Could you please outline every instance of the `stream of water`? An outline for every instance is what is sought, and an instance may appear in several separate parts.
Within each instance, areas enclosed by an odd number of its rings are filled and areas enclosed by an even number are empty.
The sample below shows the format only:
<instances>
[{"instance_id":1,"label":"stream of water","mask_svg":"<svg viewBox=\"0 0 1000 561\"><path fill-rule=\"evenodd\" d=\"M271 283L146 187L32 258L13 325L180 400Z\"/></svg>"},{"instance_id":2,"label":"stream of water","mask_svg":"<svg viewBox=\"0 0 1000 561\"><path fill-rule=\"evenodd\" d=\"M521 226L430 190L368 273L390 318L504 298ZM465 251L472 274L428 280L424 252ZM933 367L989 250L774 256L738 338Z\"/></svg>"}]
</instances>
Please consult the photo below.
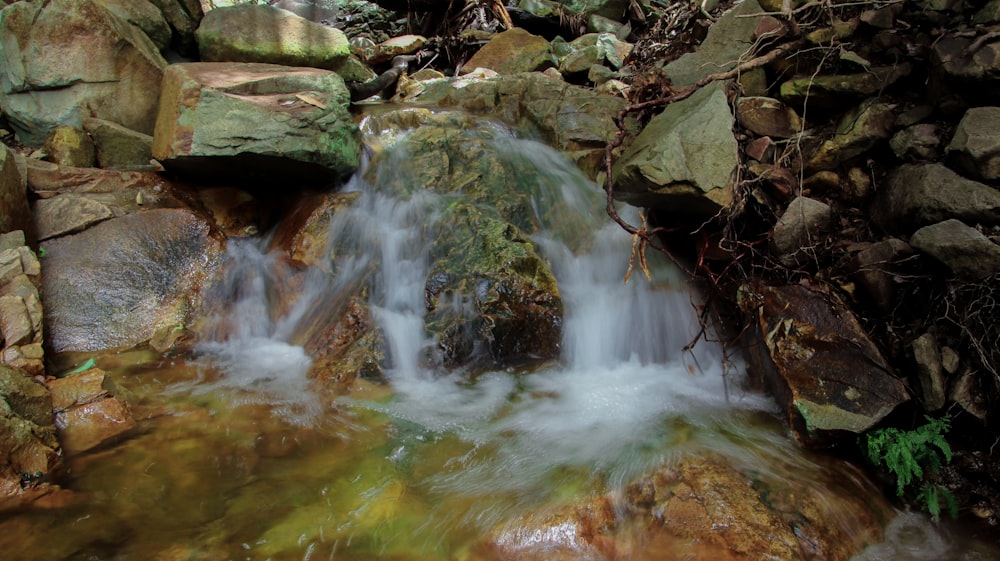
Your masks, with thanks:
<instances>
[{"instance_id":1,"label":"stream of water","mask_svg":"<svg viewBox=\"0 0 1000 561\"><path fill-rule=\"evenodd\" d=\"M439 215L442 197L422 192L401 200L357 176L346 188L362 192L350 209L333 217L330 236L342 242L330 274L290 269L266 250L268 239L231 240L229 276L218 293L228 304L192 357L162 358L143 350L98 357L98 365L112 371L140 418L140 431L125 442L70 461L68 495L60 507L31 509L0 518L0 558L18 561L162 561L371 559L452 560L492 558L482 544L514 539L541 546L516 559L685 559L691 551L636 546L597 558L594 550L557 549L576 538L560 535L561 524L525 530L528 518L622 492L631 481L658 467L704 453L723 458L765 486L793 481L821 496L825 489L877 491L846 464L805 453L787 439L768 398L746 390L742 366L710 333L691 348L701 331L695 293L675 269L651 256L652 282L638 276L623 283L632 241L614 225L596 226L584 252L546 230L532 237L554 270L565 308L561 357L554 362L470 374L434 366L435 342L424 330L425 286L430 259L424 235ZM360 380L350 395L330 399L314 389L309 373L314 361L295 341L298 326L324 302L324 296L353 287L375 267L368 301L389 348L385 383ZM592 222L604 219L592 206L603 194L559 154L537 143L500 136L495 144L557 189L535 201L542 217L546 199L562 201ZM979 548L954 545L922 517L910 515L889 528L890 542L870 546L858 559L989 559ZM629 528L624 520L616 535L641 535L646 521ZM830 520L849 529L853 520Z\"/></svg>"}]
</instances>

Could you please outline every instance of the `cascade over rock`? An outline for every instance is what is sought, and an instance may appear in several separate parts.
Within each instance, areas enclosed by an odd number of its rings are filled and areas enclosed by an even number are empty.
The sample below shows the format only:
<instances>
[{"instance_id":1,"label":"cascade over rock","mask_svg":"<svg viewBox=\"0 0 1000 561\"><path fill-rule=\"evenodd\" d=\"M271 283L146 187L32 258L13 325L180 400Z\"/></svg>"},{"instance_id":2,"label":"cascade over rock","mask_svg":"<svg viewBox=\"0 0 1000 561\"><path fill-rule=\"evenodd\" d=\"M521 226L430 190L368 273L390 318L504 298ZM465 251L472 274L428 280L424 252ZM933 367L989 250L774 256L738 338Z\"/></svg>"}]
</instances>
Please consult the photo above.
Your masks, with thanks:
<instances>
[{"instance_id":1,"label":"cascade over rock","mask_svg":"<svg viewBox=\"0 0 1000 561\"><path fill-rule=\"evenodd\" d=\"M891 374L889 364L862 328L853 313L831 289L818 285L803 284L772 287L755 284L741 287L739 305L751 318L752 340L747 349L750 368L764 379L778 399L796 436L804 442L822 442L824 438L841 431L860 433L870 428L909 398L903 382Z\"/></svg>"},{"instance_id":2,"label":"cascade over rock","mask_svg":"<svg viewBox=\"0 0 1000 561\"><path fill-rule=\"evenodd\" d=\"M357 126L348 112L350 95L341 76L326 70L253 63L183 63L170 66L164 76L162 97L152 149L153 156L169 168L184 172L241 177L254 182L293 178L313 182L328 182L348 176L358 167L361 149Z\"/></svg>"},{"instance_id":3,"label":"cascade over rock","mask_svg":"<svg viewBox=\"0 0 1000 561\"><path fill-rule=\"evenodd\" d=\"M130 348L152 339L163 340L182 334L198 301L200 286L213 274L222 256L223 246L208 223L189 210L179 209L156 209L129 214L103 222L80 233L47 241L43 268L61 273L43 275L43 299L46 309L49 343L55 352L108 350Z\"/></svg>"},{"instance_id":4,"label":"cascade over rock","mask_svg":"<svg viewBox=\"0 0 1000 561\"><path fill-rule=\"evenodd\" d=\"M579 165L584 172L592 176L596 175L603 161L603 148L612 140L617 129L612 119L626 103L622 98L597 93L539 73L524 73L489 79L477 79L468 77L439 79L422 82L420 89L407 97L406 101L420 105L456 107L502 120L513 128L520 137L539 139L564 152Z\"/></svg>"},{"instance_id":5,"label":"cascade over rock","mask_svg":"<svg viewBox=\"0 0 1000 561\"><path fill-rule=\"evenodd\" d=\"M97 0L54 0L47 2L18 2L0 11L0 105L22 143L40 146L52 129L59 125L80 126L83 118L94 117L110 120L131 129L148 134L153 132L160 82L166 62L147 35Z\"/></svg>"},{"instance_id":6,"label":"cascade over rock","mask_svg":"<svg viewBox=\"0 0 1000 561\"><path fill-rule=\"evenodd\" d=\"M341 30L314 23L289 11L265 5L243 5L213 9L205 15L196 33L201 60L207 62L254 62L337 70L347 59L351 52L347 38Z\"/></svg>"}]
</instances>

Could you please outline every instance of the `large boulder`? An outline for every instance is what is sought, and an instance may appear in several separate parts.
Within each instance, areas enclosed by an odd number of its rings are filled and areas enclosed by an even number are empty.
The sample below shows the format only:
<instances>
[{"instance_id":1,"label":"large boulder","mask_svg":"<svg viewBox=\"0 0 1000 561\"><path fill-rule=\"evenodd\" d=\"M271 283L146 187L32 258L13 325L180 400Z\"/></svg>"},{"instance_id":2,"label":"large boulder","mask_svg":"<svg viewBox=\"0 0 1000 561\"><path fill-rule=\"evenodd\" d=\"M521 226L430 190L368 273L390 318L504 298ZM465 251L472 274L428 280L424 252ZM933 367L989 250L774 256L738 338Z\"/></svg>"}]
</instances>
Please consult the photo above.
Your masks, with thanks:
<instances>
[{"instance_id":1,"label":"large boulder","mask_svg":"<svg viewBox=\"0 0 1000 561\"><path fill-rule=\"evenodd\" d=\"M706 218L714 215L732 201L736 169L739 164L738 144L733 134L734 118L722 85L717 83L700 90L687 99L668 105L662 113L654 117L615 163L612 170L616 198L636 206L659 208L670 213Z\"/></svg>"},{"instance_id":2,"label":"large boulder","mask_svg":"<svg viewBox=\"0 0 1000 561\"><path fill-rule=\"evenodd\" d=\"M184 63L170 66L164 76L162 99L153 142L153 156L168 167L179 171L242 177L255 180L297 178L304 181L325 182L350 175L359 166L361 146L357 127L348 111L350 96L342 78L332 71L252 63Z\"/></svg>"},{"instance_id":3,"label":"large boulder","mask_svg":"<svg viewBox=\"0 0 1000 561\"><path fill-rule=\"evenodd\" d=\"M431 237L429 275L425 281L426 329L436 337L444 364L450 367L477 363L508 364L525 359L552 358L558 355L562 318L562 304L555 278L527 235L535 232L545 217L536 216L532 203L542 203L544 184L532 170L535 162L495 149L496 139L488 128L473 129L457 126L465 118L446 114L407 134L399 143L376 156L367 178L374 186L406 199L426 190L445 197L449 205L427 219Z\"/></svg>"},{"instance_id":4,"label":"large boulder","mask_svg":"<svg viewBox=\"0 0 1000 561\"><path fill-rule=\"evenodd\" d=\"M198 52L195 33L204 15L202 0L150 0L150 2L160 9L165 19L173 32L172 46L183 56L192 57L197 56Z\"/></svg>"},{"instance_id":5,"label":"large boulder","mask_svg":"<svg viewBox=\"0 0 1000 561\"><path fill-rule=\"evenodd\" d=\"M148 0L94 0L99 4L115 14L122 19L141 29L162 52L170 46L172 36L172 31L161 10Z\"/></svg>"},{"instance_id":6,"label":"large boulder","mask_svg":"<svg viewBox=\"0 0 1000 561\"><path fill-rule=\"evenodd\" d=\"M878 192L873 210L873 217L883 228L892 232L908 233L917 228L937 223L951 218L974 224L978 223L991 225L1000 223L1000 191L981 183L963 177L941 164L906 164L893 171L884 185Z\"/></svg>"},{"instance_id":7,"label":"large boulder","mask_svg":"<svg viewBox=\"0 0 1000 561\"><path fill-rule=\"evenodd\" d=\"M45 306L48 341L55 352L108 350L130 348L153 339L170 340L172 334L183 332L198 301L201 286L214 272L223 255L223 244L207 222L190 211L181 209L156 209L130 214L103 222L80 233L51 240L46 243L46 255L43 259L43 298Z\"/></svg>"},{"instance_id":8,"label":"large boulder","mask_svg":"<svg viewBox=\"0 0 1000 561\"><path fill-rule=\"evenodd\" d=\"M741 287L739 295L740 308L748 315L753 335L746 348L751 369L767 383L783 408L789 425L799 439L808 443L821 443L842 433L860 433L870 428L909 398L904 383L892 374L888 363L863 329L851 310L835 292L825 286L806 284L775 286L754 284Z\"/></svg>"},{"instance_id":9,"label":"large boulder","mask_svg":"<svg viewBox=\"0 0 1000 561\"><path fill-rule=\"evenodd\" d=\"M265 5L244 5L220 8L209 11L204 17L196 33L201 60L208 62L255 62L336 70L346 61L351 52L347 38L343 32L308 20L288 11Z\"/></svg>"},{"instance_id":10,"label":"large boulder","mask_svg":"<svg viewBox=\"0 0 1000 561\"><path fill-rule=\"evenodd\" d=\"M49 2L18 2L0 12L0 105L21 142L34 146L40 145L57 125L79 126L85 117L95 117L109 120L144 133L153 133L160 82L166 62L147 35L97 0L53 0Z\"/></svg>"}]
</instances>

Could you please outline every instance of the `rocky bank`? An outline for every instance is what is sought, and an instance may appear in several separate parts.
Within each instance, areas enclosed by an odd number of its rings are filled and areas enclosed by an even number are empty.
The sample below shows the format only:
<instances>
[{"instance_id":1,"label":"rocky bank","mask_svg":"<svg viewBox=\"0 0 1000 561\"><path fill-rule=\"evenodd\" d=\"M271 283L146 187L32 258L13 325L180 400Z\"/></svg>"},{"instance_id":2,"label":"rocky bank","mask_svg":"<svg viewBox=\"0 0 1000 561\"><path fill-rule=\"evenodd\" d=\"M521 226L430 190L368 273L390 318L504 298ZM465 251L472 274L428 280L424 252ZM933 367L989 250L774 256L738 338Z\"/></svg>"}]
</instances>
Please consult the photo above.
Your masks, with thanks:
<instances>
[{"instance_id":1,"label":"rocky bank","mask_svg":"<svg viewBox=\"0 0 1000 561\"><path fill-rule=\"evenodd\" d=\"M755 375L781 402L788 427L803 444L853 452L861 435L882 426L914 427L927 414L952 418L955 460L934 479L958 495L965 515L998 524L996 430L1000 375L997 289L1000 272L1000 111L996 3L919 0L824 5L751 0L720 6L607 1L580 6L541 1L508 10L520 26L509 28L495 8L469 20L447 13L442 27L408 31L454 31L447 35L403 33L391 13L371 5L322 10L306 1L222 7L194 0L22 0L0 10L0 104L7 147L0 148L0 329L3 335L3 493L15 504L31 499L58 478L60 454L77 454L129 433L135 421L98 369L62 374L50 359L60 353L109 351L149 345L159 351L183 349L198 339L205 291L214 284L229 237L262 232L288 216L275 240L294 266L316 265L322 224L348 201L330 190L360 168L363 150L356 117L386 100L418 108L394 113L378 126L405 129L431 121L421 145L445 144L468 124L435 117L429 108L454 108L499 119L518 133L556 147L607 187L614 200L644 208L649 225L630 225L642 250L663 249L705 287L723 320L736 327ZM403 173L428 173L427 185L467 202L449 209L460 231L444 232L434 257L443 263L427 293L457 293L486 278L495 290L483 296L476 317L429 316L449 364L494 364L553 355L561 310L557 287L524 235L534 228L520 200L503 194L510 169L472 153L409 153ZM358 375L377 380L380 357L365 306L353 301L306 345L339 369L329 382L342 393ZM486 259L473 262L467 239L484 235ZM501 211L484 215L476 205L488 198ZM485 176L500 180L478 191L470 187ZM359 104L359 90L381 95ZM374 146L375 159L392 155Z\"/></svg>"}]
</instances>

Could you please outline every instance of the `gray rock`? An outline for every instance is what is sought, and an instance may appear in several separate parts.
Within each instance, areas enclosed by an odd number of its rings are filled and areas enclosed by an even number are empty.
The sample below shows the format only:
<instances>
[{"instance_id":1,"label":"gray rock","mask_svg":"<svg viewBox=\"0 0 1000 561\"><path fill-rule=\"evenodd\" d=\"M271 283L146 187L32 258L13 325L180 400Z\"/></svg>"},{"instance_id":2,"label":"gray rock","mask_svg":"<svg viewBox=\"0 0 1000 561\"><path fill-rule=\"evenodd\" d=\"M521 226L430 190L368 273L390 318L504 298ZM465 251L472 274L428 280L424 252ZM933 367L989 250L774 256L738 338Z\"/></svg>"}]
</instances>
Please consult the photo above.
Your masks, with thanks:
<instances>
[{"instance_id":1,"label":"gray rock","mask_svg":"<svg viewBox=\"0 0 1000 561\"><path fill-rule=\"evenodd\" d=\"M244 177L249 180L292 178L312 182L327 182L350 175L359 165L361 148L358 130L348 110L350 95L341 77L328 70L249 63L185 63L170 66L164 76L162 101L152 149L153 156L167 167L186 172Z\"/></svg>"},{"instance_id":2,"label":"gray rock","mask_svg":"<svg viewBox=\"0 0 1000 561\"><path fill-rule=\"evenodd\" d=\"M710 74L727 71L734 67L743 56L748 46L754 42L754 34L762 16L763 11L757 0L746 0L727 12L711 26L705 39L696 51L684 55L664 67L674 86L683 86L691 84Z\"/></svg>"},{"instance_id":3,"label":"gray rock","mask_svg":"<svg viewBox=\"0 0 1000 561\"><path fill-rule=\"evenodd\" d=\"M152 41L161 52L171 45L172 31L161 10L155 5L146 0L97 0L97 2L122 19L134 25L143 31Z\"/></svg>"},{"instance_id":4,"label":"gray rock","mask_svg":"<svg viewBox=\"0 0 1000 561\"><path fill-rule=\"evenodd\" d=\"M52 0L48 2L17 2L0 13L0 105L21 142L38 147L57 125L80 126L84 117L103 118L144 133L153 133L160 82L166 63L149 37L95 0Z\"/></svg>"},{"instance_id":5,"label":"gray rock","mask_svg":"<svg viewBox=\"0 0 1000 561\"><path fill-rule=\"evenodd\" d=\"M668 105L660 115L654 117L615 163L612 171L615 184L615 198L637 206L663 208L675 212L706 216L713 215L732 201L734 173L739 164L737 143L732 132L734 121L722 84L715 83L702 89L683 101Z\"/></svg>"},{"instance_id":6,"label":"gray rock","mask_svg":"<svg viewBox=\"0 0 1000 561\"><path fill-rule=\"evenodd\" d=\"M64 194L53 198L41 199L34 203L34 211L39 241L80 231L114 216L113 211L104 204L82 195L74 194Z\"/></svg>"},{"instance_id":7,"label":"gray rock","mask_svg":"<svg viewBox=\"0 0 1000 561\"><path fill-rule=\"evenodd\" d=\"M174 35L173 46L181 56L193 57L198 55L195 33L204 15L200 0L150 0L152 4L158 7L172 30Z\"/></svg>"},{"instance_id":8,"label":"gray rock","mask_svg":"<svg viewBox=\"0 0 1000 561\"><path fill-rule=\"evenodd\" d=\"M206 62L250 62L318 68L336 70L345 62L351 52L346 35L338 29L327 27L298 16L288 11L265 5L243 5L213 9L206 14L196 32L201 59Z\"/></svg>"},{"instance_id":9,"label":"gray rock","mask_svg":"<svg viewBox=\"0 0 1000 561\"><path fill-rule=\"evenodd\" d=\"M792 200L773 229L772 240L773 249L779 261L787 266L805 263L815 259L820 252L816 251L816 247L821 241L821 235L829 231L833 220L833 209L824 203L807 197L799 196Z\"/></svg>"},{"instance_id":10,"label":"gray rock","mask_svg":"<svg viewBox=\"0 0 1000 561\"><path fill-rule=\"evenodd\" d=\"M959 123L947 150L949 158L958 166L973 177L989 180L1000 178L1000 107L976 107L968 110Z\"/></svg>"},{"instance_id":11,"label":"gray rock","mask_svg":"<svg viewBox=\"0 0 1000 561\"><path fill-rule=\"evenodd\" d=\"M43 275L43 292L49 343L55 352L126 349L150 340L160 331L183 327L189 320L188 314L199 300L201 284L218 267L224 252L222 242L214 236L208 223L186 209L160 209L130 214L101 223L79 234L47 241L43 267L53 273Z\"/></svg>"},{"instance_id":12,"label":"gray rock","mask_svg":"<svg viewBox=\"0 0 1000 561\"><path fill-rule=\"evenodd\" d=\"M960 37L952 34L934 42L932 51L934 66L945 81L954 83L977 84L981 87L987 86L991 92L995 89L1000 78L1000 43L994 42L986 42L973 53L966 52L975 39L970 37Z\"/></svg>"},{"instance_id":13,"label":"gray rock","mask_svg":"<svg viewBox=\"0 0 1000 561\"><path fill-rule=\"evenodd\" d=\"M923 123L908 127L896 133L890 140L890 147L898 158L905 161L932 161L938 158L942 141L939 128L936 124L928 123Z\"/></svg>"},{"instance_id":14,"label":"gray rock","mask_svg":"<svg viewBox=\"0 0 1000 561\"><path fill-rule=\"evenodd\" d=\"M912 349L916 365L915 372L922 392L920 400L926 411L931 412L937 411L944 406L946 397L946 386L941 359L941 354L933 337L930 333L925 333L912 342Z\"/></svg>"},{"instance_id":15,"label":"gray rock","mask_svg":"<svg viewBox=\"0 0 1000 561\"><path fill-rule=\"evenodd\" d=\"M890 232L908 233L917 228L952 218L970 223L991 224L1000 223L1000 192L988 186L960 176L942 164L905 164L896 169L878 192L873 210L873 217L877 223Z\"/></svg>"},{"instance_id":16,"label":"gray rock","mask_svg":"<svg viewBox=\"0 0 1000 561\"><path fill-rule=\"evenodd\" d=\"M153 136L128 129L112 122L99 119L88 118L83 120L83 129L93 138L96 149L96 156L98 165L103 168L127 169L132 168L144 168L150 166Z\"/></svg>"},{"instance_id":17,"label":"gray rock","mask_svg":"<svg viewBox=\"0 0 1000 561\"><path fill-rule=\"evenodd\" d=\"M924 227L916 231L911 238L910 243L914 248L933 257L947 266L959 277L976 280L986 278L1000 271L1000 246L994 243L976 229L968 226L959 220L950 219L939 223Z\"/></svg>"}]
</instances>

